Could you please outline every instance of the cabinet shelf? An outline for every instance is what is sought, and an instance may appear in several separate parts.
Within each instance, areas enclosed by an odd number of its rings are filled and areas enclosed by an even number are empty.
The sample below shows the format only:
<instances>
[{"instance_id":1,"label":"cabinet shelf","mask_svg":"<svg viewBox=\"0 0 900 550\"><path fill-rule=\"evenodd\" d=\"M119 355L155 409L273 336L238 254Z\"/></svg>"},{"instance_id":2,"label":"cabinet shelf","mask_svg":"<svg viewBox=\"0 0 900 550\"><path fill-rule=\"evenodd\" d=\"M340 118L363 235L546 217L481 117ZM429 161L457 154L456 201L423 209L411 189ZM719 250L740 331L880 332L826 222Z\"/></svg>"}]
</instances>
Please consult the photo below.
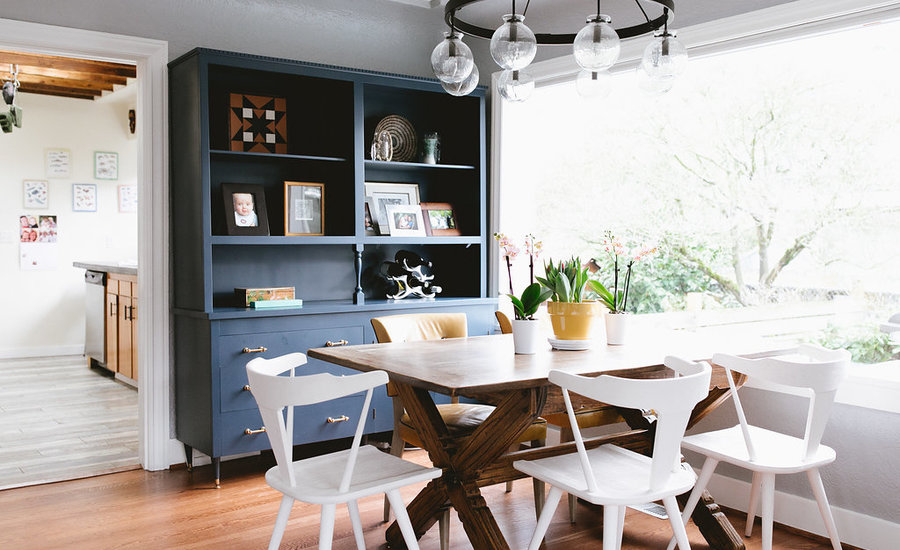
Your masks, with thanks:
<instances>
[{"instance_id":1,"label":"cabinet shelf","mask_svg":"<svg viewBox=\"0 0 900 550\"><path fill-rule=\"evenodd\" d=\"M448 298L438 298L432 299L418 299L414 298L402 300L374 299L367 300L365 304L354 304L350 299L344 300L305 301L303 306L298 308L268 309L259 310L251 308L233 307L216 307L209 313L187 310L175 309L174 313L185 316L213 320L246 319L268 317L276 317L378 311L380 315L389 315L391 310L422 309L439 307L496 306L497 298L458 297Z\"/></svg>"},{"instance_id":2,"label":"cabinet shelf","mask_svg":"<svg viewBox=\"0 0 900 550\"><path fill-rule=\"evenodd\" d=\"M418 170L422 169L439 170L475 170L476 166L468 165L442 164L429 164L412 162L379 161L369 160L365 160L365 166L367 169L372 168L379 168L395 170Z\"/></svg>"},{"instance_id":3,"label":"cabinet shelf","mask_svg":"<svg viewBox=\"0 0 900 550\"><path fill-rule=\"evenodd\" d=\"M348 158L310 155L284 154L250 152L219 150L210 150L210 156L241 158L252 158L261 159L266 158L279 159L302 160L329 162L346 162Z\"/></svg>"},{"instance_id":4,"label":"cabinet shelf","mask_svg":"<svg viewBox=\"0 0 900 550\"><path fill-rule=\"evenodd\" d=\"M350 245L355 244L359 240L352 236L231 236L215 235L210 238L210 244L215 245L332 245Z\"/></svg>"},{"instance_id":5,"label":"cabinet shelf","mask_svg":"<svg viewBox=\"0 0 900 550\"><path fill-rule=\"evenodd\" d=\"M461 236L439 237L432 236L418 237L402 237L380 236L367 236L362 240L363 244L390 244L403 245L407 244L412 245L478 245L482 243L482 238L478 236Z\"/></svg>"}]
</instances>

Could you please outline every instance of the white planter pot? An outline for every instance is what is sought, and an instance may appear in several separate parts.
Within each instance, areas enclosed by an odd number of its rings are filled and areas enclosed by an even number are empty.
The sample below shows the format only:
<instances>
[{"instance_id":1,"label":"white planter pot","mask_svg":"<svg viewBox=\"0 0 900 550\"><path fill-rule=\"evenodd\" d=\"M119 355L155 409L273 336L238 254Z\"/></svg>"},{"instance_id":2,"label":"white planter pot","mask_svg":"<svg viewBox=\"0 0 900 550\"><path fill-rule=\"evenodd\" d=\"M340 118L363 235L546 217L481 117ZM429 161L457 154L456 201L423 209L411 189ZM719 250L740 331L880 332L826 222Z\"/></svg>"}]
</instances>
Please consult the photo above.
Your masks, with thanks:
<instances>
[{"instance_id":1,"label":"white planter pot","mask_svg":"<svg viewBox=\"0 0 900 550\"><path fill-rule=\"evenodd\" d=\"M535 354L540 347L541 341L541 337L540 322L536 320L511 320L512 326L515 354Z\"/></svg>"},{"instance_id":2,"label":"white planter pot","mask_svg":"<svg viewBox=\"0 0 900 550\"><path fill-rule=\"evenodd\" d=\"M623 345L626 341L627 327L630 321L630 315L627 313L620 313L616 314L610 313L606 313L605 317L607 344L612 345Z\"/></svg>"}]
</instances>

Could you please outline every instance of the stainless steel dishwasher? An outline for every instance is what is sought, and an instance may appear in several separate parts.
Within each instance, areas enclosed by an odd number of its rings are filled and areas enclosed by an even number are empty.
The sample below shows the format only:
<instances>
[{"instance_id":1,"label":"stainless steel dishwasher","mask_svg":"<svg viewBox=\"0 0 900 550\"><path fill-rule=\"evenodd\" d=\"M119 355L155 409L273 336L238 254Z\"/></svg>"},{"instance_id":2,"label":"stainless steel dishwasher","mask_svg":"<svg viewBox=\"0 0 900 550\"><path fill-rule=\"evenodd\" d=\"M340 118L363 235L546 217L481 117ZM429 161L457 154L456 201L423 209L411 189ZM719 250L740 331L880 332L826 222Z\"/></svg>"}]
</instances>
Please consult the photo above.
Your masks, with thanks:
<instances>
[{"instance_id":1,"label":"stainless steel dishwasher","mask_svg":"<svg viewBox=\"0 0 900 550\"><path fill-rule=\"evenodd\" d=\"M100 364L105 366L105 313L106 301L105 297L106 291L106 272L86 270L85 275L85 355Z\"/></svg>"}]
</instances>

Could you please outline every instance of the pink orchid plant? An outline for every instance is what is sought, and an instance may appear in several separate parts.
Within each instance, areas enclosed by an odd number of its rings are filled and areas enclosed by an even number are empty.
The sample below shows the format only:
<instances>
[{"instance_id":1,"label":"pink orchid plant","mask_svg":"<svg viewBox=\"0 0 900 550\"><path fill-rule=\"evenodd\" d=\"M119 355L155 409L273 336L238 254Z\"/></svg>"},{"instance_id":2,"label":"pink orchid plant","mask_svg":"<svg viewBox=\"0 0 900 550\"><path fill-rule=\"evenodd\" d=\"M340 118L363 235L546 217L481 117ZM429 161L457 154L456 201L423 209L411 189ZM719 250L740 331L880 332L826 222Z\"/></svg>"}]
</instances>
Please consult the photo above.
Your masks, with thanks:
<instances>
[{"instance_id":1,"label":"pink orchid plant","mask_svg":"<svg viewBox=\"0 0 900 550\"><path fill-rule=\"evenodd\" d=\"M525 236L524 250L529 257L530 282L520 297L514 294L511 269L512 261L521 251L508 236L502 233L495 233L494 237L497 241L502 256L506 262L509 280L509 296L513 304L516 320L532 320L540 304L547 300L551 294L549 290L542 288L540 284L535 282L534 273L534 260L542 251L543 247L541 241L536 241L534 235L530 234Z\"/></svg>"},{"instance_id":2,"label":"pink orchid plant","mask_svg":"<svg viewBox=\"0 0 900 550\"><path fill-rule=\"evenodd\" d=\"M626 312L627 303L631 280L633 265L650 255L656 253L658 247L649 245L644 245L628 250L620 239L614 236L611 231L607 231L604 238L600 243L604 250L613 262L613 285L612 290L607 289L599 280L592 279L588 283L591 289L598 294L601 300L611 313L618 314ZM622 287L620 290L620 272L623 268L625 272L622 278Z\"/></svg>"}]
</instances>

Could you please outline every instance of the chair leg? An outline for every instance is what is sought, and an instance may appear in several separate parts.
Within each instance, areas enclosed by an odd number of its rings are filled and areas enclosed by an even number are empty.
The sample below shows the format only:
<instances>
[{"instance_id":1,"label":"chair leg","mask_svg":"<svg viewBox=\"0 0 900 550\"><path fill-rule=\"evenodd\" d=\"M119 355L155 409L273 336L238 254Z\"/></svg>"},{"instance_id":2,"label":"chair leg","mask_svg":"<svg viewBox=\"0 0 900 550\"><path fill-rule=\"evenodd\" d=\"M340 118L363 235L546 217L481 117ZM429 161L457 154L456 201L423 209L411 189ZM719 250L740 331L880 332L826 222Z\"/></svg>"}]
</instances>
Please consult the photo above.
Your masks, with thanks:
<instances>
[{"instance_id":1,"label":"chair leg","mask_svg":"<svg viewBox=\"0 0 900 550\"><path fill-rule=\"evenodd\" d=\"M406 506L398 490L386 491L386 497L389 501L392 508L398 525L408 550L419 550L419 547L416 536L406 510Z\"/></svg>"},{"instance_id":2,"label":"chair leg","mask_svg":"<svg viewBox=\"0 0 900 550\"><path fill-rule=\"evenodd\" d=\"M270 550L277 550L281 542L293 504L294 499L286 495L282 499L276 519L276 521L268 548Z\"/></svg>"},{"instance_id":3,"label":"chair leg","mask_svg":"<svg viewBox=\"0 0 900 550\"><path fill-rule=\"evenodd\" d=\"M543 506L541 514L538 519L533 535L527 550L539 550L554 513L560 501L563 491L557 487L551 486L545 502Z\"/></svg>"},{"instance_id":4,"label":"chair leg","mask_svg":"<svg viewBox=\"0 0 900 550\"><path fill-rule=\"evenodd\" d=\"M332 546L334 524L336 505L332 504L322 505L320 530L319 537L319 550L331 550Z\"/></svg>"},{"instance_id":5,"label":"chair leg","mask_svg":"<svg viewBox=\"0 0 900 550\"><path fill-rule=\"evenodd\" d=\"M745 531L745 537L749 537L752 535L752 531L759 503L759 498L760 480L758 471L753 473L751 484L750 502L748 507Z\"/></svg>"},{"instance_id":6,"label":"chair leg","mask_svg":"<svg viewBox=\"0 0 900 550\"><path fill-rule=\"evenodd\" d=\"M569 513L569 520L571 524L575 524L575 515L577 503L577 498L575 495L569 494L567 499L568 503Z\"/></svg>"},{"instance_id":7,"label":"chair leg","mask_svg":"<svg viewBox=\"0 0 900 550\"><path fill-rule=\"evenodd\" d=\"M400 457L402 456L405 443L400 434L399 425L400 415L402 415L403 410L401 406L398 411L396 406L394 412L394 429L391 442L390 453L393 456ZM383 508L383 518L384 522L388 522L390 518L391 507L388 499L385 496Z\"/></svg>"},{"instance_id":8,"label":"chair leg","mask_svg":"<svg viewBox=\"0 0 900 550\"><path fill-rule=\"evenodd\" d=\"M354 535L356 542L357 550L366 550L365 543L357 500L352 500L347 503L348 510Z\"/></svg>"},{"instance_id":9,"label":"chair leg","mask_svg":"<svg viewBox=\"0 0 900 550\"><path fill-rule=\"evenodd\" d=\"M567 498L569 513L569 520L573 525L575 522L575 518L577 502L577 498L573 495L569 494ZM571 428L567 427L561 427L560 434L560 442L563 443L574 441L574 437Z\"/></svg>"},{"instance_id":10,"label":"chair leg","mask_svg":"<svg viewBox=\"0 0 900 550\"><path fill-rule=\"evenodd\" d=\"M535 507L536 514L536 518L540 517L545 501L545 483L537 478L532 478ZM540 440L535 440L531 441L531 448L539 448L545 446L546 440L542 439Z\"/></svg>"},{"instance_id":11,"label":"chair leg","mask_svg":"<svg viewBox=\"0 0 900 550\"><path fill-rule=\"evenodd\" d=\"M674 495L663 498L663 503L666 509L668 517L674 533L674 537L677 542L679 550L690 550L690 546L685 527L685 522L682 521L675 496Z\"/></svg>"},{"instance_id":12,"label":"chair leg","mask_svg":"<svg viewBox=\"0 0 900 550\"><path fill-rule=\"evenodd\" d=\"M820 513L825 523L826 529L832 544L834 550L841 550L842 548L835 523L833 517L825 492L821 478L817 467L807 471L807 476L818 505Z\"/></svg>"},{"instance_id":13,"label":"chair leg","mask_svg":"<svg viewBox=\"0 0 900 550\"><path fill-rule=\"evenodd\" d=\"M702 467L701 472L687 501L681 516L682 524L686 525L690 518L719 462L718 460L708 457L705 461ZM678 540L673 536L668 545L666 550L673 550Z\"/></svg>"},{"instance_id":14,"label":"chair leg","mask_svg":"<svg viewBox=\"0 0 900 550\"><path fill-rule=\"evenodd\" d=\"M626 508L626 506L618 506L619 511L617 523L617 544L616 548L621 550L624 531L624 523Z\"/></svg>"},{"instance_id":15,"label":"chair leg","mask_svg":"<svg viewBox=\"0 0 900 550\"><path fill-rule=\"evenodd\" d=\"M769 473L760 473L760 480L762 531L762 550L772 550L773 538L774 504L775 474Z\"/></svg>"},{"instance_id":16,"label":"chair leg","mask_svg":"<svg viewBox=\"0 0 900 550\"><path fill-rule=\"evenodd\" d=\"M619 510L620 506L607 505L603 505L603 549L618 550L617 541L618 543L618 526Z\"/></svg>"},{"instance_id":17,"label":"chair leg","mask_svg":"<svg viewBox=\"0 0 900 550\"><path fill-rule=\"evenodd\" d=\"M440 550L449 550L450 519L450 510L448 506L443 511L439 520L439 530Z\"/></svg>"}]
</instances>

